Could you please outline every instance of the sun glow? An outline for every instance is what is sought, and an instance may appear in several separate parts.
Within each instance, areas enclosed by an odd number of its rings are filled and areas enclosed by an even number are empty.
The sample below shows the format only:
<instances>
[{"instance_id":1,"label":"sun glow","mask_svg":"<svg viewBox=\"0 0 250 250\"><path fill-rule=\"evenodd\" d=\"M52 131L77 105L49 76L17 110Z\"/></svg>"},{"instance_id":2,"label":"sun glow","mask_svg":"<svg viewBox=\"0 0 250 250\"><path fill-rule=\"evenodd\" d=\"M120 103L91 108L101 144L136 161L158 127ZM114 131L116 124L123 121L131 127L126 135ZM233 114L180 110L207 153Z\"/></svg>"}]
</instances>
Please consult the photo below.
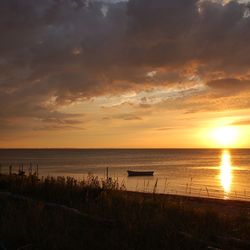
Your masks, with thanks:
<instances>
[{"instance_id":1,"label":"sun glow","mask_svg":"<svg viewBox=\"0 0 250 250\"><path fill-rule=\"evenodd\" d=\"M232 171L231 160L231 156L229 151L225 150L226 151L223 151L221 158L220 175L220 181L225 193L229 193L231 189L232 177Z\"/></svg>"},{"instance_id":2,"label":"sun glow","mask_svg":"<svg viewBox=\"0 0 250 250\"><path fill-rule=\"evenodd\" d=\"M239 136L239 132L237 127L231 126L223 126L225 127L220 127L213 130L212 135L213 139L219 146L224 147L232 147L236 145Z\"/></svg>"}]
</instances>

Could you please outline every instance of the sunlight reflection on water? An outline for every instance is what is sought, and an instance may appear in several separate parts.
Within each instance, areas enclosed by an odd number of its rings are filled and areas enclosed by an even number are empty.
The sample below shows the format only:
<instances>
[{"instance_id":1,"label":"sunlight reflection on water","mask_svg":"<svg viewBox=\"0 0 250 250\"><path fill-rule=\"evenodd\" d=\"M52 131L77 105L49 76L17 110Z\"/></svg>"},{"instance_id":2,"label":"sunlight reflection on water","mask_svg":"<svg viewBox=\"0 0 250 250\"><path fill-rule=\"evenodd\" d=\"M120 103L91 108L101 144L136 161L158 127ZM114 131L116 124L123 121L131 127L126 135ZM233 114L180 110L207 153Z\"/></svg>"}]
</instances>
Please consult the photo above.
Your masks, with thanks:
<instances>
[{"instance_id":1,"label":"sunlight reflection on water","mask_svg":"<svg viewBox=\"0 0 250 250\"><path fill-rule=\"evenodd\" d=\"M221 158L220 175L220 181L225 193L225 197L223 198L228 198L228 194L229 194L231 190L232 180L233 175L232 174L231 156L229 151L228 150L224 150L222 153Z\"/></svg>"},{"instance_id":2,"label":"sunlight reflection on water","mask_svg":"<svg viewBox=\"0 0 250 250\"><path fill-rule=\"evenodd\" d=\"M0 162L2 173L8 173L10 164L13 166L12 170L15 174L22 163L26 172L29 172L30 162L34 166L39 165L39 176L71 176L81 180L91 175L97 176L101 179L106 179L106 168L109 167L109 177L125 185L127 190L143 192L153 192L157 182L156 193L175 194L212 198L246 200L250 201L250 149L232 149L228 150L214 149L127 149L117 150L113 149L107 150L89 150L85 149L77 150L59 150L0 150ZM154 176L150 177L127 177L127 169L146 171L144 170L154 170Z\"/></svg>"}]
</instances>

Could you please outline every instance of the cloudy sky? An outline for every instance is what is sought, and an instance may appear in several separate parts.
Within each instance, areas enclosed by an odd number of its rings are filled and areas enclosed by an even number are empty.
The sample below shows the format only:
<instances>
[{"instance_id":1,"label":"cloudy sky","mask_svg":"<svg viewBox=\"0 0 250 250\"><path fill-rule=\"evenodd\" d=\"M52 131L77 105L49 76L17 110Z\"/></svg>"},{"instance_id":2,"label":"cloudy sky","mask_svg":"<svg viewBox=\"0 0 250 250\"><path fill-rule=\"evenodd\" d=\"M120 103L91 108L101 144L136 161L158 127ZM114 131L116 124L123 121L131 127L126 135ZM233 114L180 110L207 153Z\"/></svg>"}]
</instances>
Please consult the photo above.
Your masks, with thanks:
<instances>
[{"instance_id":1,"label":"cloudy sky","mask_svg":"<svg viewBox=\"0 0 250 250\"><path fill-rule=\"evenodd\" d=\"M250 147L250 84L250 3L246 1L184 0L50 0L0 0L0 7L0 137L0 147L164 147L216 147L210 135L214 128L225 126L236 126L240 132L236 147Z\"/></svg>"}]
</instances>

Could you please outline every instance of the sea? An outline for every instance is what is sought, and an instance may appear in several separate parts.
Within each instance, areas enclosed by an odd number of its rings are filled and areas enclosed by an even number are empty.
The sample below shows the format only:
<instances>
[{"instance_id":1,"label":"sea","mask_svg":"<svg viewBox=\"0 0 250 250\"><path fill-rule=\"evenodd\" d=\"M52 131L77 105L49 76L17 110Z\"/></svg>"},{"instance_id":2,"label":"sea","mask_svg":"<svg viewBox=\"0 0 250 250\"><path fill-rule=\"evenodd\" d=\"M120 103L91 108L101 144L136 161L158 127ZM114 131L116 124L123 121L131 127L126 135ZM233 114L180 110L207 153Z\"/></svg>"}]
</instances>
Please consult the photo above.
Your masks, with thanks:
<instances>
[{"instance_id":1,"label":"sea","mask_svg":"<svg viewBox=\"0 0 250 250\"><path fill-rule=\"evenodd\" d=\"M22 164L25 172L36 171L38 166L39 177L54 176L70 176L80 180L84 179L86 180L92 176L97 176L100 180L104 180L108 177L117 182L122 189L139 192L169 194L211 198L241 200L250 200L250 149L0 149L0 169L1 173L8 173L10 164L12 167L12 173L17 173ZM154 176L128 177L127 170L134 170L143 171L150 170L154 171Z\"/></svg>"}]
</instances>

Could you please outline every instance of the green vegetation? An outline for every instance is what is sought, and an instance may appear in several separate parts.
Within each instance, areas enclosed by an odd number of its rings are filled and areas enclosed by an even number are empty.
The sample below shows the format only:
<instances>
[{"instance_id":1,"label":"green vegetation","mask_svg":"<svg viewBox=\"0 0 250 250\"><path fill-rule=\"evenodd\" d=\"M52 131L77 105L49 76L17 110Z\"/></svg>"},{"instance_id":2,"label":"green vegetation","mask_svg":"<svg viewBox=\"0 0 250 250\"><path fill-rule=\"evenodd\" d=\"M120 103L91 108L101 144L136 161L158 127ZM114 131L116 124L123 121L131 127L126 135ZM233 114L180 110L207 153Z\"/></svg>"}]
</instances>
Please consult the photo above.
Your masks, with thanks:
<instances>
[{"instance_id":1,"label":"green vegetation","mask_svg":"<svg viewBox=\"0 0 250 250\"><path fill-rule=\"evenodd\" d=\"M39 180L35 175L21 176L13 175L0 175L0 249L51 249L207 249L208 247L224 249L249 249L250 244L248 241L250 233L250 204L246 202L234 201L224 201L156 194L145 194L125 191L124 187L120 187L113 179L101 180L93 176L79 182L70 177L61 177L55 178L49 177Z\"/></svg>"}]
</instances>

